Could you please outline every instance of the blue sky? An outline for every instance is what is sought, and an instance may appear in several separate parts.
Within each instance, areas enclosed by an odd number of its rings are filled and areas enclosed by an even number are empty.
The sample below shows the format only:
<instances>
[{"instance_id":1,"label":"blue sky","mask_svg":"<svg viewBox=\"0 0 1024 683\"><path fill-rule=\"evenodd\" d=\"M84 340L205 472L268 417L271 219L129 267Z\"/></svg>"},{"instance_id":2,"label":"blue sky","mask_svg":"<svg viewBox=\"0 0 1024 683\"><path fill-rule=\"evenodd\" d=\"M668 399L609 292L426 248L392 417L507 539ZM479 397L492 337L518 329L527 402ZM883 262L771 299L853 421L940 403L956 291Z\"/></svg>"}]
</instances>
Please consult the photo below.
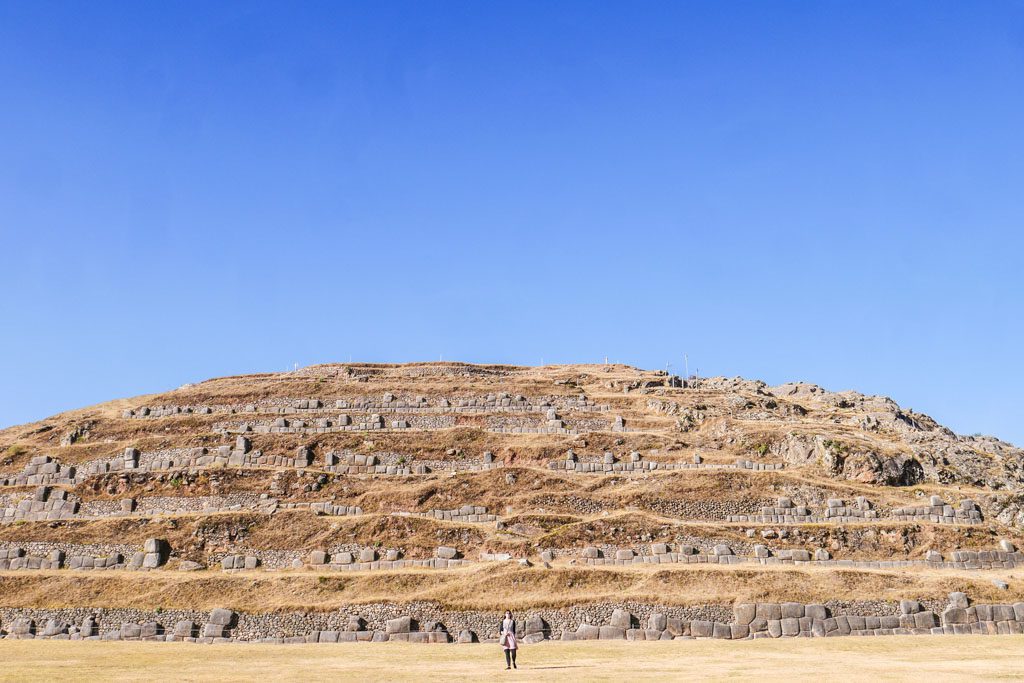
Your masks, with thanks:
<instances>
[{"instance_id":1,"label":"blue sky","mask_svg":"<svg viewBox=\"0 0 1024 683\"><path fill-rule=\"evenodd\" d=\"M700 373L815 382L830 388L886 394L965 433L984 432L1024 444L1021 256L1024 236L1024 6L1021 2L479 3L138 3L0 2L0 297L1 426L112 398L162 390L208 377L333 361L457 360L514 363L616 361L681 370L684 352Z\"/></svg>"}]
</instances>

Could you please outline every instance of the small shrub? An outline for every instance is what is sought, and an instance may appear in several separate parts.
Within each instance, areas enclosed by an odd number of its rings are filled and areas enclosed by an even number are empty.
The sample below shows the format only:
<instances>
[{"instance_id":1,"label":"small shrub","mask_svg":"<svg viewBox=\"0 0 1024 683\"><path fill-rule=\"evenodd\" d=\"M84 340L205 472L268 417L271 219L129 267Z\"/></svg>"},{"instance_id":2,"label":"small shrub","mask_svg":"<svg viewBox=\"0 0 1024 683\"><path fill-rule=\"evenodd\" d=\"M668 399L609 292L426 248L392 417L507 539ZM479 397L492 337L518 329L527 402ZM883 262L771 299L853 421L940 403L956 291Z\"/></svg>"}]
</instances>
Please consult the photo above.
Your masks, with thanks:
<instances>
[{"instance_id":1,"label":"small shrub","mask_svg":"<svg viewBox=\"0 0 1024 683\"><path fill-rule=\"evenodd\" d=\"M838 454L844 454L849 452L849 446L841 442L833 440L826 440L822 443L826 449Z\"/></svg>"}]
</instances>

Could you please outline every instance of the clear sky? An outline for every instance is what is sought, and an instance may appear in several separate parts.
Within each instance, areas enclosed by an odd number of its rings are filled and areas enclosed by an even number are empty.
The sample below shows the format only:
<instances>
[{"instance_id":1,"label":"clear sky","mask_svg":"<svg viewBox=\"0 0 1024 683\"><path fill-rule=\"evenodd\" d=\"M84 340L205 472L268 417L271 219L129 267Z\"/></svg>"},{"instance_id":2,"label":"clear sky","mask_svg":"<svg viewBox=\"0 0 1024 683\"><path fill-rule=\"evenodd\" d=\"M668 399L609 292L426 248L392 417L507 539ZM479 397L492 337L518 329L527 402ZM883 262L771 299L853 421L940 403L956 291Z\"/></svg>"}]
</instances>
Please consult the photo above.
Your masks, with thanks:
<instances>
[{"instance_id":1,"label":"clear sky","mask_svg":"<svg viewBox=\"0 0 1024 683\"><path fill-rule=\"evenodd\" d=\"M681 372L686 352L692 370L885 394L964 433L991 433L1023 445L1024 5L1020 2L601 2L121 3L0 1L0 377L0 426L110 399L161 390L210 377L334 361L457 360L522 364L615 361Z\"/></svg>"}]
</instances>

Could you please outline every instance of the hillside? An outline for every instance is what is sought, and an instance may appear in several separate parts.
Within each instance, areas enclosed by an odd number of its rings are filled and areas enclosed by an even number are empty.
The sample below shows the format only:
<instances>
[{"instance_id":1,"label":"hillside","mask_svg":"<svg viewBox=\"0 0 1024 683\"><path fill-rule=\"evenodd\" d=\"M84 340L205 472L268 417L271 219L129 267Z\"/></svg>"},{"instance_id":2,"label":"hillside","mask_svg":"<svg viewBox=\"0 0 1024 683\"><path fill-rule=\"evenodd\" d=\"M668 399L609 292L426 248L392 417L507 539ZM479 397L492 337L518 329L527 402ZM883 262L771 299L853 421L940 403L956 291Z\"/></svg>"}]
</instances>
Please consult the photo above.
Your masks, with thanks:
<instances>
[{"instance_id":1,"label":"hillside","mask_svg":"<svg viewBox=\"0 0 1024 683\"><path fill-rule=\"evenodd\" d=\"M289 372L218 378L159 394L105 403L0 431L0 630L10 636L124 639L465 640L493 638L501 609L521 611L531 639L721 637L948 632L1020 632L1024 617L1021 544L1024 540L1024 451L994 438L961 436L889 399L795 382L774 387L744 379L689 379L618 365L524 367L428 363L403 365L329 364Z\"/></svg>"}]
</instances>

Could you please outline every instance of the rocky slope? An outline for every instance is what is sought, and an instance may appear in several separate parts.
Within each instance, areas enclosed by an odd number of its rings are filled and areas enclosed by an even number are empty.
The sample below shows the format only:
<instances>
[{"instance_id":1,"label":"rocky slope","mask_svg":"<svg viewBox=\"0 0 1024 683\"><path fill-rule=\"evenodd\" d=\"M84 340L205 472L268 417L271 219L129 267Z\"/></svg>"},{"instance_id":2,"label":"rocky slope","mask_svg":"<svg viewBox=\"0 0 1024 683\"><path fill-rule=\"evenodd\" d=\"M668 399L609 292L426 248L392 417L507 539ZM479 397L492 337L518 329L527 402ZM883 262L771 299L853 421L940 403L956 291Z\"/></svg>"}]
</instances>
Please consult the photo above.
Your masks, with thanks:
<instances>
[{"instance_id":1,"label":"rocky slope","mask_svg":"<svg viewBox=\"0 0 1024 683\"><path fill-rule=\"evenodd\" d=\"M525 367L429 363L404 365L328 364L291 372L220 378L149 396L114 401L0 431L0 611L42 609L206 609L220 597L254 618L264 612L295 609L298 584L312 611L358 609L369 621L407 609L476 610L466 623L481 624L480 610L501 601L525 609L571 610L554 620L574 629L592 604L613 610L628 585L633 613L655 614L653 602L696 620L724 619L738 600L836 601L833 613L860 595L883 613L902 598L941 600L943 591L1020 595L1016 577L1024 518L1024 451L994 438L963 437L885 397L830 391L803 382L775 386L736 378L686 379L619 365ZM126 603L122 580L99 579L97 568L123 570L141 589ZM80 574L81 590L65 590L67 572ZM499 571L503 588L489 595L487 577ZM265 623L308 623L292 618Z\"/></svg>"}]
</instances>

